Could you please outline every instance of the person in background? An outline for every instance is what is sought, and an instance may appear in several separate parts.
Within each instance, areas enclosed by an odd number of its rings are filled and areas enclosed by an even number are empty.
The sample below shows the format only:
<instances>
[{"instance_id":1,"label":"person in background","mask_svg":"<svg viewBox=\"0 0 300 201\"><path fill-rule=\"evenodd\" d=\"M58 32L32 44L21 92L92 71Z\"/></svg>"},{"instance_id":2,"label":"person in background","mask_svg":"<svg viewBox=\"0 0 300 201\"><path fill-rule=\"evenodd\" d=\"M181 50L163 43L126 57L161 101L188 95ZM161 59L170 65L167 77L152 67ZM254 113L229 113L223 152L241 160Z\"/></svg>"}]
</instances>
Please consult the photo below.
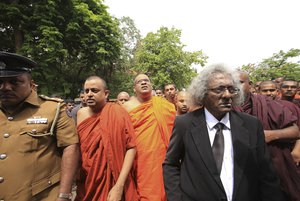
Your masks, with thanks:
<instances>
[{"instance_id":1,"label":"person in background","mask_svg":"<svg viewBox=\"0 0 300 201\"><path fill-rule=\"evenodd\" d=\"M80 99L81 100L79 104L72 109L71 114L72 117L75 121L76 126L77 124L77 114L79 109L83 107L84 107L88 106L86 104L84 91L82 90L80 93L79 97Z\"/></svg>"},{"instance_id":2,"label":"person in background","mask_svg":"<svg viewBox=\"0 0 300 201\"><path fill-rule=\"evenodd\" d=\"M237 112L232 109L234 105L238 105L242 100L243 95L236 72L222 64L217 64L206 67L200 73L192 82L189 91L192 99L202 108L186 114L177 117L175 121L170 143L163 166L165 186L168 200L173 201L189 201L193 200L218 201L224 200L231 201L256 201L260 200L271 201L284 201L282 193L280 189L279 181L272 166L272 162L264 141L264 135L262 126L258 119L243 113Z\"/></svg>"},{"instance_id":3,"label":"person in background","mask_svg":"<svg viewBox=\"0 0 300 201\"><path fill-rule=\"evenodd\" d=\"M135 134L137 143L137 152L135 169L137 181L138 192L141 198L141 201L166 201L166 197L164 189L162 170L162 163L165 157L166 151L168 146L172 128L176 113L174 105L161 97L152 96L152 85L148 76L144 74L138 74L134 80L134 88L135 96L134 96L122 106L128 111L135 130Z\"/></svg>"},{"instance_id":4,"label":"person in background","mask_svg":"<svg viewBox=\"0 0 300 201\"><path fill-rule=\"evenodd\" d=\"M259 86L262 81L258 81L255 83L254 90L255 88L254 92L251 92L256 94L259 93Z\"/></svg>"},{"instance_id":5,"label":"person in background","mask_svg":"<svg viewBox=\"0 0 300 201\"><path fill-rule=\"evenodd\" d=\"M34 88L34 82L32 78L31 71L37 64L33 61L20 55L6 52L0 52L0 131L1 135L0 142L0 200L7 200L12 201L16 200L29 201L37 200L40 201L64 201L73 199L71 191L74 177L77 170L79 158L79 153L78 138L73 119L67 116L65 109L65 105L61 99L51 98L37 94Z\"/></svg>"},{"instance_id":6,"label":"person in background","mask_svg":"<svg viewBox=\"0 0 300 201\"><path fill-rule=\"evenodd\" d=\"M300 200L300 181L298 171L292 156L291 155L291 143L294 143L299 137L299 129L297 125L297 117L285 106L278 102L259 94L255 95L250 93L250 81L248 73L244 71L239 71L240 75L240 83L242 84L244 93L245 99L241 107L236 107L235 109L246 113L256 117L260 120L263 125L266 143L272 159L276 172L280 179L282 188L287 199L288 200Z\"/></svg>"},{"instance_id":7,"label":"person in background","mask_svg":"<svg viewBox=\"0 0 300 201\"><path fill-rule=\"evenodd\" d=\"M276 84L278 90L279 88L280 90L283 80L284 82L284 77L278 77L273 80Z\"/></svg>"},{"instance_id":8,"label":"person in background","mask_svg":"<svg viewBox=\"0 0 300 201\"><path fill-rule=\"evenodd\" d=\"M66 108L67 115L70 117L72 117L72 114L71 113L74 107L74 100L70 99L66 99L68 100L65 100Z\"/></svg>"},{"instance_id":9,"label":"person in background","mask_svg":"<svg viewBox=\"0 0 300 201\"><path fill-rule=\"evenodd\" d=\"M176 101L175 103L176 107L177 115L181 115L187 113L189 110L189 95L187 91L179 91L175 99Z\"/></svg>"},{"instance_id":10,"label":"person in background","mask_svg":"<svg viewBox=\"0 0 300 201\"><path fill-rule=\"evenodd\" d=\"M85 99L87 106L80 109L77 117L78 125L77 127L80 141L81 155L81 165L77 182L77 192L76 201L138 201L139 199L136 189L135 181L133 180L132 167L136 152L135 144L134 131L129 115L120 105L113 103L107 103L109 92L106 83L103 79L97 76L91 76L86 79L84 85Z\"/></svg>"},{"instance_id":11,"label":"person in background","mask_svg":"<svg viewBox=\"0 0 300 201\"><path fill-rule=\"evenodd\" d=\"M276 101L288 108L292 113L293 115L297 117L297 125L300 129L300 109L298 106L291 102L290 101L282 100L281 97L278 97L278 90L275 82L271 81L265 81L261 82L259 89L260 94L264 95L271 98L271 99ZM291 154L297 167L299 174L300 172L300 165L299 167L300 161L300 140L299 138L296 142L290 143L291 149L290 147L291 153Z\"/></svg>"},{"instance_id":12,"label":"person in background","mask_svg":"<svg viewBox=\"0 0 300 201\"><path fill-rule=\"evenodd\" d=\"M297 99L300 99L300 81L298 81L298 85L297 92L296 97L297 95Z\"/></svg>"},{"instance_id":13,"label":"person in background","mask_svg":"<svg viewBox=\"0 0 300 201\"><path fill-rule=\"evenodd\" d=\"M278 95L278 90L275 82L270 80L266 80L268 81L262 81L259 86L258 90L258 94L259 94L269 97L274 100L275 100Z\"/></svg>"},{"instance_id":14,"label":"person in background","mask_svg":"<svg viewBox=\"0 0 300 201\"><path fill-rule=\"evenodd\" d=\"M122 105L130 99L130 96L127 92L123 91L119 93L117 97L117 103L121 105Z\"/></svg>"},{"instance_id":15,"label":"person in background","mask_svg":"<svg viewBox=\"0 0 300 201\"><path fill-rule=\"evenodd\" d=\"M161 89L156 89L155 92L156 92L156 96L164 97L164 95Z\"/></svg>"},{"instance_id":16,"label":"person in background","mask_svg":"<svg viewBox=\"0 0 300 201\"><path fill-rule=\"evenodd\" d=\"M177 91L175 84L171 83L173 84L166 84L164 87L164 96L167 100L175 105L175 99Z\"/></svg>"},{"instance_id":17,"label":"person in background","mask_svg":"<svg viewBox=\"0 0 300 201\"><path fill-rule=\"evenodd\" d=\"M300 101L299 99L295 99L296 93L297 95L298 82L293 80L284 80L282 83L280 90L282 100L286 100L292 102L298 106L300 109Z\"/></svg>"}]
</instances>

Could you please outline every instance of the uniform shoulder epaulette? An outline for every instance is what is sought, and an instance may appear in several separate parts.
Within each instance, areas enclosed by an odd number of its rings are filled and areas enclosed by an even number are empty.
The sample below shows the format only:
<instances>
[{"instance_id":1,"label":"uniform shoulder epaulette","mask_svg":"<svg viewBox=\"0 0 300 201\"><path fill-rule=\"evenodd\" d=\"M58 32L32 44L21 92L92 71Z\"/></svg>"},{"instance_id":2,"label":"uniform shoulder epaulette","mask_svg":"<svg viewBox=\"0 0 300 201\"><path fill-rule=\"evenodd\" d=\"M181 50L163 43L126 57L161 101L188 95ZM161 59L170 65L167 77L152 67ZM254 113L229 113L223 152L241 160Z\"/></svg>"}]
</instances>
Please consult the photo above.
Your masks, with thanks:
<instances>
[{"instance_id":1,"label":"uniform shoulder epaulette","mask_svg":"<svg viewBox=\"0 0 300 201\"><path fill-rule=\"evenodd\" d=\"M47 97L49 96L43 95L39 95L39 97L45 100L53 101L58 102L63 102L63 99L57 98Z\"/></svg>"}]
</instances>

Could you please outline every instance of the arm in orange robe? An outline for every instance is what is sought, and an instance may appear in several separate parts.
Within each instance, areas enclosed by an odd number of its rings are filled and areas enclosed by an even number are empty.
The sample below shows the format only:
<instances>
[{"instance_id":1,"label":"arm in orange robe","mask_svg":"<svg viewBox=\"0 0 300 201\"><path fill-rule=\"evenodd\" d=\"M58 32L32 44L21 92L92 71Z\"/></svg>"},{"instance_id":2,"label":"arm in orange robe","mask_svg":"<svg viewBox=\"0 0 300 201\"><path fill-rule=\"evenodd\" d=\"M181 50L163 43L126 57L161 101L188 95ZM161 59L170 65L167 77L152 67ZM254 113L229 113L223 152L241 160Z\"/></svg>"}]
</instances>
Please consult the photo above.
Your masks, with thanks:
<instances>
[{"instance_id":1,"label":"arm in orange robe","mask_svg":"<svg viewBox=\"0 0 300 201\"><path fill-rule=\"evenodd\" d=\"M162 162L164 161L166 152L171 134L176 113L174 105L170 103L166 100L159 97L152 97L151 101L144 102L129 112L135 131L137 147L137 152L135 168L137 180L138 191L142 201L145 200L161 201L166 200L162 174Z\"/></svg>"},{"instance_id":2,"label":"arm in orange robe","mask_svg":"<svg viewBox=\"0 0 300 201\"><path fill-rule=\"evenodd\" d=\"M82 164L80 172L80 177L77 183L78 187L76 200L97 201L106 201L109 192L116 183L119 177L127 150L135 147L134 130L128 114L122 107L114 103L107 103L100 113L87 118L78 125L78 131L80 140L80 144L82 156ZM132 176L132 172L130 172L124 187L124 195L122 200L135 201L139 199L136 189L135 183Z\"/></svg>"}]
</instances>

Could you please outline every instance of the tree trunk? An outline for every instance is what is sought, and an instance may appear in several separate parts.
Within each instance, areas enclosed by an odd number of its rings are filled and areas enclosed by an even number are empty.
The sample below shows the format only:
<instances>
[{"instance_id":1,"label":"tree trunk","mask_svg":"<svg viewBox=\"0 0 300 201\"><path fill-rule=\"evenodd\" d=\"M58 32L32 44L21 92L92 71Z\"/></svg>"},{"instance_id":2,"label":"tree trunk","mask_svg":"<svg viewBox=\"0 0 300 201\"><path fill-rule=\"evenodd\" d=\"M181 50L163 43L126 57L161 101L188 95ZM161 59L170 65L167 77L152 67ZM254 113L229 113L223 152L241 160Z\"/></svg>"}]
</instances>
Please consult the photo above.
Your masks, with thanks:
<instances>
[{"instance_id":1,"label":"tree trunk","mask_svg":"<svg viewBox=\"0 0 300 201\"><path fill-rule=\"evenodd\" d=\"M13 27L15 42L15 52L19 52L22 46L23 42L23 34L21 30L19 29L19 25L17 25L13 26ZM19 0L9 0L9 3L12 4L18 4L19 2Z\"/></svg>"},{"instance_id":2,"label":"tree trunk","mask_svg":"<svg viewBox=\"0 0 300 201\"><path fill-rule=\"evenodd\" d=\"M22 46L23 42L23 34L21 30L17 27L13 27L14 32L15 44L15 51L18 52L19 52Z\"/></svg>"}]
</instances>

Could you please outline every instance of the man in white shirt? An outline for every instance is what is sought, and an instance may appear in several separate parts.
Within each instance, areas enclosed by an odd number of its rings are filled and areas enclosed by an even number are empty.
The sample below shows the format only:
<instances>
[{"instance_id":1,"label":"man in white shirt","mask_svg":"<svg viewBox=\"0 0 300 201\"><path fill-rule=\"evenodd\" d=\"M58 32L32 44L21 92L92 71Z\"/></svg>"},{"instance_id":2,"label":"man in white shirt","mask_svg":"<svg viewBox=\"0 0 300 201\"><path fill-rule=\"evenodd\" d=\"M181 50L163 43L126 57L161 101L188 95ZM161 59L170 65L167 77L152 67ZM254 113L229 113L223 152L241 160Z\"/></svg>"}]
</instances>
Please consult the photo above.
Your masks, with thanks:
<instances>
[{"instance_id":1,"label":"man in white shirt","mask_svg":"<svg viewBox=\"0 0 300 201\"><path fill-rule=\"evenodd\" d=\"M279 181L276 175L268 152L265 145L263 129L261 123L255 118L239 112L232 111L232 106L241 103L243 95L238 77L234 71L222 64L218 64L204 68L202 72L193 81L190 87L189 91L194 103L204 107L182 116L176 118L170 142L165 161L163 165L165 187L168 200L173 201L197 201L199 200L208 201L279 201L284 200L282 193L279 186Z\"/></svg>"}]
</instances>

